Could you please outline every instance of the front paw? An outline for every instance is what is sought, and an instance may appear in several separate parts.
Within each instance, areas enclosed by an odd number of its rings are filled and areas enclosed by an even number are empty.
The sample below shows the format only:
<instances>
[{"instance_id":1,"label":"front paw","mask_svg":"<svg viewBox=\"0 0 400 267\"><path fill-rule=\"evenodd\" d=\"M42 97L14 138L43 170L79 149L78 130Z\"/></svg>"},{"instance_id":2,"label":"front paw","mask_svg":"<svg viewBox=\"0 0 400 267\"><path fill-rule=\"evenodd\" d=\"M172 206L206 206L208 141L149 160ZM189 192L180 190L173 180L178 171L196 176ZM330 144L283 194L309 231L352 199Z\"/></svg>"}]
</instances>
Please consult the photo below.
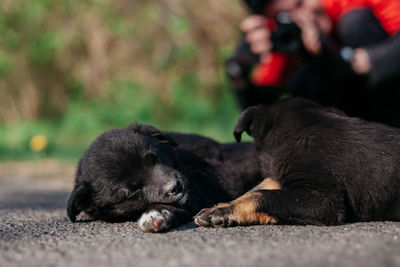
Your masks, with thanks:
<instances>
[{"instance_id":1,"label":"front paw","mask_svg":"<svg viewBox=\"0 0 400 267\"><path fill-rule=\"evenodd\" d=\"M159 211L157 210L151 210L144 213L142 215L138 221L138 225L140 230L144 232L148 232L152 233L159 232L169 229L172 225L173 217L173 213L165 209L163 209Z\"/></svg>"},{"instance_id":2,"label":"front paw","mask_svg":"<svg viewBox=\"0 0 400 267\"><path fill-rule=\"evenodd\" d=\"M218 227L228 227L237 225L236 221L233 218L233 207L228 204L219 204L219 205L209 208L201 210L194 218L194 221L198 226L220 228Z\"/></svg>"}]
</instances>

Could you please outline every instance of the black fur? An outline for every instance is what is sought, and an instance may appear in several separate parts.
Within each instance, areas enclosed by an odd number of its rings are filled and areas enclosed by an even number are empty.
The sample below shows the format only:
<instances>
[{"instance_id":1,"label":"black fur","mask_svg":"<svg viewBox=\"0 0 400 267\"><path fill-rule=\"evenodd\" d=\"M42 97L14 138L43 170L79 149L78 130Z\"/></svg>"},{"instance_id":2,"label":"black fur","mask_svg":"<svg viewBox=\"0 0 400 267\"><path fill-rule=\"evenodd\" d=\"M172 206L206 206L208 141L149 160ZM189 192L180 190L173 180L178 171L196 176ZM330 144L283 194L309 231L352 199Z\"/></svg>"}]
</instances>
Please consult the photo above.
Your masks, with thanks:
<instances>
[{"instance_id":1,"label":"black fur","mask_svg":"<svg viewBox=\"0 0 400 267\"><path fill-rule=\"evenodd\" d=\"M239 142L241 135L244 130L254 138L260 161L263 176L271 174L281 184L282 190L261 190L262 197L259 201L257 211L266 213L278 219L279 223L334 225L350 222L385 220L400 220L400 130L380 124L349 117L337 110L322 107L310 101L299 99L286 99L269 106L253 106L243 112L234 130L235 136Z\"/></svg>"},{"instance_id":2,"label":"black fur","mask_svg":"<svg viewBox=\"0 0 400 267\"><path fill-rule=\"evenodd\" d=\"M67 212L71 221L75 221L78 214L84 211L94 219L109 221L118 221L137 220L145 211L166 209L174 215L170 227L189 221L200 209L211 206L216 203L230 200L242 194L260 181L261 177L257 167L257 158L254 144L220 144L210 139L196 135L173 133L164 133L151 126L135 124L123 129L114 129L106 132L95 140L80 161L76 175L75 185L68 202Z\"/></svg>"}]
</instances>

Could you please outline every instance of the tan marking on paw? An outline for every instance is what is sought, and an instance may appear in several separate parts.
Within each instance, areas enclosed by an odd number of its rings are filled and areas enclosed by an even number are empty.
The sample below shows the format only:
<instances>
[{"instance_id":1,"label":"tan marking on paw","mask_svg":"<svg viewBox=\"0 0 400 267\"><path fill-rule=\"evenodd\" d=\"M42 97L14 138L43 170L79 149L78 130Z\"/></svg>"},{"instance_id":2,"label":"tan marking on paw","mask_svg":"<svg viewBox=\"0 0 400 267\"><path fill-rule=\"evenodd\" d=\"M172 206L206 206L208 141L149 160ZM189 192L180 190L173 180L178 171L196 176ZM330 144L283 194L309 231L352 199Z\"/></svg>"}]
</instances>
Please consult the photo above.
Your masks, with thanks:
<instances>
[{"instance_id":1,"label":"tan marking on paw","mask_svg":"<svg viewBox=\"0 0 400 267\"><path fill-rule=\"evenodd\" d=\"M232 207L231 206L233 205L230 203L219 203L212 207L213 210L220 208Z\"/></svg>"},{"instance_id":2,"label":"tan marking on paw","mask_svg":"<svg viewBox=\"0 0 400 267\"><path fill-rule=\"evenodd\" d=\"M277 190L281 189L281 187L280 185L275 179L271 178L266 178L258 185L249 191L250 192L252 192L258 190Z\"/></svg>"},{"instance_id":3,"label":"tan marking on paw","mask_svg":"<svg viewBox=\"0 0 400 267\"><path fill-rule=\"evenodd\" d=\"M260 190L278 190L282 188L277 181L271 178L266 178L258 185L245 194L234 200L228 203L220 203L207 210L207 213L211 215L219 209L224 209L228 208L230 212L229 214L224 213L223 217L224 221L229 220L233 221L240 225L265 224L275 224L279 221L276 218L271 216L266 213L261 212L257 212L257 208L263 196L260 192L254 192ZM200 218L195 218L195 223L199 226L203 224L200 220ZM212 227L221 227L224 225L215 225L211 223Z\"/></svg>"},{"instance_id":4,"label":"tan marking on paw","mask_svg":"<svg viewBox=\"0 0 400 267\"><path fill-rule=\"evenodd\" d=\"M240 225L253 224L277 224L277 219L265 213L260 212L256 212L257 208L258 202L262 194L255 192L249 192L237 199L232 202L233 208L233 214L229 217Z\"/></svg>"}]
</instances>

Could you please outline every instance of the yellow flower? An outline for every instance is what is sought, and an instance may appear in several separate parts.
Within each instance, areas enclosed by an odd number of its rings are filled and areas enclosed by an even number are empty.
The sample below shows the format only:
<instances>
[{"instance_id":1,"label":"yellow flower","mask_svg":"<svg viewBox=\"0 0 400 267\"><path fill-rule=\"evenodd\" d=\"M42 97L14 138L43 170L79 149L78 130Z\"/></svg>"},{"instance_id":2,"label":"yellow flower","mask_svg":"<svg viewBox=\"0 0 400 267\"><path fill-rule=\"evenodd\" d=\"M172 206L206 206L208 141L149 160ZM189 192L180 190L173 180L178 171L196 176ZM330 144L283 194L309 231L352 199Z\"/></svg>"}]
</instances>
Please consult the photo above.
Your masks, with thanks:
<instances>
[{"instance_id":1,"label":"yellow flower","mask_svg":"<svg viewBox=\"0 0 400 267\"><path fill-rule=\"evenodd\" d=\"M29 146L30 145L31 150L36 151L41 151L46 148L47 144L47 138L43 135L39 135L41 134L37 135L36 135L31 138L30 142Z\"/></svg>"}]
</instances>

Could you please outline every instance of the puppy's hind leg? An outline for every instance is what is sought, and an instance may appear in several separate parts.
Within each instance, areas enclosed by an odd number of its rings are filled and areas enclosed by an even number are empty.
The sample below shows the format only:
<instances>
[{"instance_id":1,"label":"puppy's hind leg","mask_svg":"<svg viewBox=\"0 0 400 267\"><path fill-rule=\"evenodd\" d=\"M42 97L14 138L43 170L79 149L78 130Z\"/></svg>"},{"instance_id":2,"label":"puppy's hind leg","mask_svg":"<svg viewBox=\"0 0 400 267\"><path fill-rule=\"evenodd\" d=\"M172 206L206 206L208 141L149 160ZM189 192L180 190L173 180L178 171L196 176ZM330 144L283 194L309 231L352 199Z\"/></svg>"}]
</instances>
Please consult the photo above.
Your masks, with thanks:
<instances>
[{"instance_id":1,"label":"puppy's hind leg","mask_svg":"<svg viewBox=\"0 0 400 267\"><path fill-rule=\"evenodd\" d=\"M215 227L226 227L238 225L267 224L276 224L278 223L289 224L335 225L343 223L345 219L345 208L344 200L335 194L335 192L321 192L300 187L292 188L278 188L278 184L271 181L264 180L261 184L242 196L228 203L222 203L210 208L201 210L195 217L195 223L200 226Z\"/></svg>"},{"instance_id":2,"label":"puppy's hind leg","mask_svg":"<svg viewBox=\"0 0 400 267\"><path fill-rule=\"evenodd\" d=\"M195 223L200 226L209 226L216 227L240 225L259 224L273 224L277 223L277 219L267 213L258 211L258 207L262 198L261 194L256 190L278 190L281 188L278 182L271 178L266 178L265 180L245 194L229 203L221 203L211 208L200 211L195 217Z\"/></svg>"}]
</instances>

